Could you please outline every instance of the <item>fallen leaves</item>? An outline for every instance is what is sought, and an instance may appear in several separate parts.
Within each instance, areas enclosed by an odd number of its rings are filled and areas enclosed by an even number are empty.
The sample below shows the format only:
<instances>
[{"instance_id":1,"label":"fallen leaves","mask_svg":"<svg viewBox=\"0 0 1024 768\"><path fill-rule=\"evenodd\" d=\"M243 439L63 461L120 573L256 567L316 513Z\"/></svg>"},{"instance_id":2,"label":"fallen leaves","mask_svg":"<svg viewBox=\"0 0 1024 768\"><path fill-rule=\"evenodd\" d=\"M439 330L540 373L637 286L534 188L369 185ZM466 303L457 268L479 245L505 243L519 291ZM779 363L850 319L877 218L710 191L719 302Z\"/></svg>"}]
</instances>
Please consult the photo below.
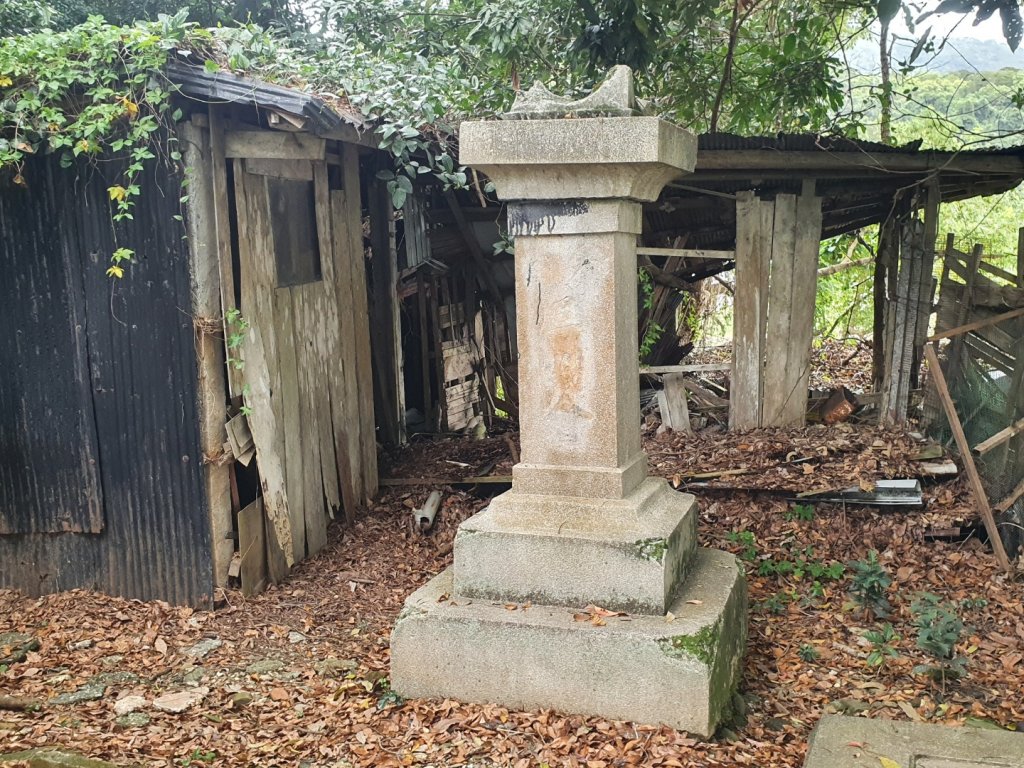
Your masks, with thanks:
<instances>
[{"instance_id":1,"label":"fallen leaves","mask_svg":"<svg viewBox=\"0 0 1024 768\"><path fill-rule=\"evenodd\" d=\"M583 613L573 613L574 620L578 622L588 622L594 626L605 626L607 618L615 616L626 616L626 613L613 611L591 604L584 608Z\"/></svg>"}]
</instances>

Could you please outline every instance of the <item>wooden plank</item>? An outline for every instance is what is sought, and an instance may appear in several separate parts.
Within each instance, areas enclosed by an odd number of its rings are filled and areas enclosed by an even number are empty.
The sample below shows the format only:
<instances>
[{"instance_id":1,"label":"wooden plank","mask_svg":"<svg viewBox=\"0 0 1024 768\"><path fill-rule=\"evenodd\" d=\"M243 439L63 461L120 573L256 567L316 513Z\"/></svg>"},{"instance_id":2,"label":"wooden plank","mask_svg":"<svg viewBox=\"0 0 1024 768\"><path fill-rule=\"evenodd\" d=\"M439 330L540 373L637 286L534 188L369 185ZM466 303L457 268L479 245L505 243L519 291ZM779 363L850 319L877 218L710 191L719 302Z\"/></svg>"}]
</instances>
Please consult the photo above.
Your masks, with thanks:
<instances>
[{"instance_id":1,"label":"wooden plank","mask_svg":"<svg viewBox=\"0 0 1024 768\"><path fill-rule=\"evenodd\" d=\"M227 158L256 158L286 160L325 160L326 144L324 139L305 133L293 133L258 130L256 131L226 131L224 138L224 151Z\"/></svg>"},{"instance_id":2,"label":"wooden plank","mask_svg":"<svg viewBox=\"0 0 1024 768\"><path fill-rule=\"evenodd\" d=\"M233 455L237 458L242 456L253 448L254 444L252 434L250 430L244 413L239 413L226 422L225 424L228 441L231 445Z\"/></svg>"},{"instance_id":3,"label":"wooden plank","mask_svg":"<svg viewBox=\"0 0 1024 768\"><path fill-rule=\"evenodd\" d=\"M317 329L307 340L315 367L313 383L313 405L320 442L320 469L327 514L332 518L341 505L331 410L329 379L338 356L338 340L340 312L334 289L333 238L326 162L314 163L314 208L321 265L321 280L308 284L311 301L308 309L312 314L307 325ZM327 517L324 522L326 534Z\"/></svg>"},{"instance_id":4,"label":"wooden plank","mask_svg":"<svg viewBox=\"0 0 1024 768\"><path fill-rule=\"evenodd\" d=\"M447 429L446 418L446 403L443 397L444 387L444 379L441 331L438 318L438 308L439 278L434 276L428 286L429 309L428 313L433 339L431 352L436 363L435 378L438 395L438 405L437 424L441 430Z\"/></svg>"},{"instance_id":5,"label":"wooden plank","mask_svg":"<svg viewBox=\"0 0 1024 768\"><path fill-rule=\"evenodd\" d=\"M218 236L210 136L204 127L188 122L181 125L185 176L189 181L190 200L185 221L187 227L190 262L190 276L196 332L200 445L204 457L213 457L220 453L225 434L226 406L226 378L221 301L220 266L218 260ZM232 512L230 492L230 469L229 464L207 461L202 466L204 489L210 517L210 534L215 586L226 587L229 567L234 553Z\"/></svg>"},{"instance_id":6,"label":"wooden plank","mask_svg":"<svg viewBox=\"0 0 1024 768\"><path fill-rule=\"evenodd\" d=\"M331 213L334 241L333 250L335 293L339 308L337 357L338 373L331 383L331 414L335 439L335 451L339 466L339 475L345 519L350 523L355 520L356 509L361 502L364 492L359 433L360 427L354 329L357 318L350 309L353 305L351 274L350 218L346 210L346 195L343 190L330 191Z\"/></svg>"},{"instance_id":7,"label":"wooden plank","mask_svg":"<svg viewBox=\"0 0 1024 768\"><path fill-rule=\"evenodd\" d=\"M395 249L395 229L391 199L383 182L377 180L372 183L369 199L372 253L371 265L373 294L371 308L373 313L374 343L372 347L375 374L374 379L377 411L380 422L382 440L386 443L401 443L405 442L404 425L404 402L399 403L400 385L399 376L401 327L397 294L397 253Z\"/></svg>"},{"instance_id":8,"label":"wooden plank","mask_svg":"<svg viewBox=\"0 0 1024 768\"><path fill-rule=\"evenodd\" d=\"M794 247L792 309L789 339L788 367L789 379L786 383L791 393L788 398L782 416L786 424L803 426L806 416L811 354L814 330L815 307L817 287L817 265L819 256L822 225L822 201L809 189L805 189L797 200L796 221L796 240Z\"/></svg>"},{"instance_id":9,"label":"wooden plank","mask_svg":"<svg viewBox=\"0 0 1024 768\"><path fill-rule=\"evenodd\" d=\"M730 429L739 430L761 427L765 331L762 308L767 306L767 294L762 291L762 277L769 269L768 257L772 232L762 230L761 207L771 207L773 203L762 203L751 190L737 193L736 207L737 229L733 332L734 341L731 382Z\"/></svg>"},{"instance_id":10,"label":"wooden plank","mask_svg":"<svg viewBox=\"0 0 1024 768\"><path fill-rule=\"evenodd\" d=\"M264 520L263 498L258 498L238 513L239 550L241 561L240 576L243 596L250 597L263 591L267 586L268 574Z\"/></svg>"},{"instance_id":11,"label":"wooden plank","mask_svg":"<svg viewBox=\"0 0 1024 768\"><path fill-rule=\"evenodd\" d=\"M690 260L706 259L713 260L734 260L736 256L733 250L687 249L671 248L637 247L637 255L648 256L669 256L682 258Z\"/></svg>"},{"instance_id":12,"label":"wooden plank","mask_svg":"<svg viewBox=\"0 0 1024 768\"><path fill-rule=\"evenodd\" d=\"M1024 175L1024 160L1016 156L934 151L911 153L838 152L819 151L731 150L701 150L697 156L695 173L699 175L704 171L738 169L745 172L759 170L780 169L792 174L796 171L813 170L831 171L844 170L889 172L904 171L955 173L983 173L1018 177Z\"/></svg>"},{"instance_id":13,"label":"wooden plank","mask_svg":"<svg viewBox=\"0 0 1024 768\"><path fill-rule=\"evenodd\" d=\"M296 562L305 557L306 547L304 515L303 443L304 437L300 414L300 394L298 365L294 340L296 335L293 313L292 289L287 287L274 289L274 325L282 340L278 362L281 378L280 387L277 394L282 404L282 419L279 429L283 432L284 444L282 458L293 536L293 552Z\"/></svg>"},{"instance_id":14,"label":"wooden plank","mask_svg":"<svg viewBox=\"0 0 1024 768\"><path fill-rule=\"evenodd\" d=\"M790 372L792 344L790 339L793 319L794 269L796 239L797 197L790 194L779 194L775 201L768 302L769 312L767 322L761 426L788 426L787 416L791 411L789 403L795 396L803 403L803 398L795 390L796 381Z\"/></svg>"},{"instance_id":15,"label":"wooden plank","mask_svg":"<svg viewBox=\"0 0 1024 768\"><path fill-rule=\"evenodd\" d=\"M248 421L254 439L266 515L273 525L268 529L267 548L279 547L289 568L296 562L283 464L284 434L278 425L282 423L282 401L276 393L280 393L280 367L278 363L272 298L274 281L273 246L265 179L245 174L241 160L235 160L235 191L238 228L239 261L242 292L239 308L250 323L239 348L243 365L240 391L245 405L249 407Z\"/></svg>"},{"instance_id":16,"label":"wooden plank","mask_svg":"<svg viewBox=\"0 0 1024 768\"><path fill-rule=\"evenodd\" d=\"M924 351L926 360L952 431L974 495L998 563L1008 574L1013 572L1006 553L983 485L968 442L949 391L948 386L933 345L927 344Z\"/></svg>"},{"instance_id":17,"label":"wooden plank","mask_svg":"<svg viewBox=\"0 0 1024 768\"><path fill-rule=\"evenodd\" d=\"M306 181L313 181L313 171L312 164L308 161L291 161L260 158L245 158L244 165L246 172L255 175L261 175L279 178Z\"/></svg>"},{"instance_id":18,"label":"wooden plank","mask_svg":"<svg viewBox=\"0 0 1024 768\"><path fill-rule=\"evenodd\" d=\"M302 466L303 472L303 517L305 529L307 554L311 556L319 551L326 541L327 516L324 506L325 500L323 486L317 388L318 366L311 338L318 330L315 293L320 289L315 283L291 287L295 328L296 359L300 397L299 414L303 436Z\"/></svg>"},{"instance_id":19,"label":"wooden plank","mask_svg":"<svg viewBox=\"0 0 1024 768\"><path fill-rule=\"evenodd\" d=\"M990 317L962 324L956 327L945 330L928 337L927 341L932 342L961 335L972 332L1010 320L1024 316L1024 307Z\"/></svg>"},{"instance_id":20,"label":"wooden plank","mask_svg":"<svg viewBox=\"0 0 1024 768\"><path fill-rule=\"evenodd\" d=\"M683 374L677 373L664 374L663 381L663 388L658 397L662 423L668 429L692 434Z\"/></svg>"},{"instance_id":21,"label":"wooden plank","mask_svg":"<svg viewBox=\"0 0 1024 768\"><path fill-rule=\"evenodd\" d=\"M982 456L1018 435L1024 433L1024 419L1022 419L999 431L987 439L976 445L973 449L974 454L978 456Z\"/></svg>"},{"instance_id":22,"label":"wooden plank","mask_svg":"<svg viewBox=\"0 0 1024 768\"><path fill-rule=\"evenodd\" d=\"M1001 513L1006 511L1011 507L1022 497L1024 497L1024 480L1020 480L1022 481L1003 499L994 505L994 509Z\"/></svg>"},{"instance_id":23,"label":"wooden plank","mask_svg":"<svg viewBox=\"0 0 1024 768\"><path fill-rule=\"evenodd\" d=\"M646 374L691 373L721 372L730 371L732 368L732 364L700 364L678 365L650 366L640 366L640 374Z\"/></svg>"},{"instance_id":24,"label":"wooden plank","mask_svg":"<svg viewBox=\"0 0 1024 768\"><path fill-rule=\"evenodd\" d=\"M364 255L362 231L362 210L358 153L356 147L347 143L343 148L343 177L345 192L349 258L352 301L352 315L354 319L355 361L358 400L360 461L362 470L362 498L368 499L376 496L378 475L376 417L374 402L373 352L371 342L369 303L367 293L366 260ZM397 438L404 442L405 400L401 327L394 283L391 287L392 327L390 338L394 380ZM389 244L389 275L393 278L397 271L397 255ZM377 329L374 325L374 338L378 338Z\"/></svg>"},{"instance_id":25,"label":"wooden plank","mask_svg":"<svg viewBox=\"0 0 1024 768\"><path fill-rule=\"evenodd\" d=\"M226 161L224 150L224 129L221 109L211 105L209 111L210 151L209 161L211 178L213 211L216 234L215 244L217 262L220 274L221 309L225 344L230 335L226 318L229 312L238 306L235 289L229 194ZM231 397L237 397L241 391L241 372L230 363L231 350L226 350L225 355L228 391Z\"/></svg>"},{"instance_id":26,"label":"wooden plank","mask_svg":"<svg viewBox=\"0 0 1024 768\"><path fill-rule=\"evenodd\" d=\"M1018 287L1024 289L1024 227L1020 227L1018 231L1018 240L1016 264L1017 278L1016 283Z\"/></svg>"},{"instance_id":27,"label":"wooden plank","mask_svg":"<svg viewBox=\"0 0 1024 768\"><path fill-rule=\"evenodd\" d=\"M985 261L979 262L979 269L1003 280L1014 286L1017 285L1017 276L1013 273L998 267Z\"/></svg>"}]
</instances>

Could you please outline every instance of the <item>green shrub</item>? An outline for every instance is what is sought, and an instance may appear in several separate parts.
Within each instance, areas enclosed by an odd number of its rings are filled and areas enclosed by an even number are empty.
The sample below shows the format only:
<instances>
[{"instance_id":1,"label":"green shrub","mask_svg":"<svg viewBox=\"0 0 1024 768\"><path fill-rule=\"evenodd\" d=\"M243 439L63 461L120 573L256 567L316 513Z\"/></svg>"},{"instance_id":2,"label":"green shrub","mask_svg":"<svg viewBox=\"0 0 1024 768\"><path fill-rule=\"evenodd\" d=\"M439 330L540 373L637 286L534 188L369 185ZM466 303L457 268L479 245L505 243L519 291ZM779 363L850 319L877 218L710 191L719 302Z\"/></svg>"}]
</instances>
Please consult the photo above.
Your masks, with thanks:
<instances>
[{"instance_id":1,"label":"green shrub","mask_svg":"<svg viewBox=\"0 0 1024 768\"><path fill-rule=\"evenodd\" d=\"M851 582L850 593L854 600L868 612L877 617L887 617L890 612L890 604L886 596L886 592L892 581L884 567L879 563L876 551L872 550L866 559L850 562L849 566L853 573Z\"/></svg>"}]
</instances>

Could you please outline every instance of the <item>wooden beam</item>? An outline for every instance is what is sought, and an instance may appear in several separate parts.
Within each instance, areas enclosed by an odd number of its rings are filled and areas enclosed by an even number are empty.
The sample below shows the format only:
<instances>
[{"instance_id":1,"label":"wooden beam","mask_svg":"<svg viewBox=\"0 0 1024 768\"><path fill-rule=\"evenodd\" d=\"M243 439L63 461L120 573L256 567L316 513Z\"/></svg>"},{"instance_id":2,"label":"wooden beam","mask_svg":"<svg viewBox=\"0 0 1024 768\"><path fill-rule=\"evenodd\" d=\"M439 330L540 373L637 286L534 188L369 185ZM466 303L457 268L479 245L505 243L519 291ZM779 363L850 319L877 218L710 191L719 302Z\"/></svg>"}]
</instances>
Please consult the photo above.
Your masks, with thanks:
<instances>
[{"instance_id":1,"label":"wooden beam","mask_svg":"<svg viewBox=\"0 0 1024 768\"><path fill-rule=\"evenodd\" d=\"M289 160L324 160L326 153L326 140L308 134L257 130L258 131L226 131L224 142L224 151L228 158L255 158Z\"/></svg>"},{"instance_id":2,"label":"wooden beam","mask_svg":"<svg viewBox=\"0 0 1024 768\"><path fill-rule=\"evenodd\" d=\"M683 373L668 373L663 378L664 388L658 395L659 409L662 419L662 424L668 429L692 434L686 393L686 389L683 383Z\"/></svg>"},{"instance_id":3,"label":"wooden beam","mask_svg":"<svg viewBox=\"0 0 1024 768\"><path fill-rule=\"evenodd\" d=\"M731 370L731 364L695 364L691 365L640 366L640 374L652 374L656 375L663 374L686 373L713 372L722 372Z\"/></svg>"},{"instance_id":4,"label":"wooden beam","mask_svg":"<svg viewBox=\"0 0 1024 768\"><path fill-rule=\"evenodd\" d=\"M1022 480L1011 492L1008 496L994 505L994 509L1001 513L1006 511L1024 495L1024 480Z\"/></svg>"},{"instance_id":5,"label":"wooden beam","mask_svg":"<svg viewBox=\"0 0 1024 768\"><path fill-rule=\"evenodd\" d=\"M965 334L1004 322L1019 317L1024 316L1024 308L1018 308L1002 314L960 325L954 328L939 332L929 337L927 341L932 342Z\"/></svg>"},{"instance_id":6,"label":"wooden beam","mask_svg":"<svg viewBox=\"0 0 1024 768\"><path fill-rule=\"evenodd\" d=\"M1015 155L988 155L934 151L907 153L751 150L700 150L697 155L695 174L710 170L723 170L736 169L748 171L771 169L784 169L789 171L845 169L890 172L933 172L989 174L1024 177L1024 160ZM697 182L692 176L687 181Z\"/></svg>"},{"instance_id":7,"label":"wooden beam","mask_svg":"<svg viewBox=\"0 0 1024 768\"><path fill-rule=\"evenodd\" d=\"M954 405L946 380L933 345L927 344L924 351L929 370L933 376L938 394L952 431L968 477L996 558L1000 566L1008 573L1012 573L1012 568L1003 545L988 498L973 458L970 447Z\"/></svg>"},{"instance_id":8,"label":"wooden beam","mask_svg":"<svg viewBox=\"0 0 1024 768\"><path fill-rule=\"evenodd\" d=\"M734 260L736 251L730 250L688 249L667 248L638 247L636 250L638 256L673 256L688 259L701 259Z\"/></svg>"},{"instance_id":9,"label":"wooden beam","mask_svg":"<svg viewBox=\"0 0 1024 768\"><path fill-rule=\"evenodd\" d=\"M1002 444L1019 434L1024 433L1024 419L1021 419L1013 424L1001 430L975 446L973 450L975 455L982 456Z\"/></svg>"},{"instance_id":10,"label":"wooden beam","mask_svg":"<svg viewBox=\"0 0 1024 768\"><path fill-rule=\"evenodd\" d=\"M732 391L729 413L729 427L733 430L753 429L761 426L763 402L764 356L768 295L767 289L772 239L772 219L775 203L770 201L761 201L751 190L737 193L736 214L736 252L739 256L736 267L733 321L734 350L731 375Z\"/></svg>"}]
</instances>

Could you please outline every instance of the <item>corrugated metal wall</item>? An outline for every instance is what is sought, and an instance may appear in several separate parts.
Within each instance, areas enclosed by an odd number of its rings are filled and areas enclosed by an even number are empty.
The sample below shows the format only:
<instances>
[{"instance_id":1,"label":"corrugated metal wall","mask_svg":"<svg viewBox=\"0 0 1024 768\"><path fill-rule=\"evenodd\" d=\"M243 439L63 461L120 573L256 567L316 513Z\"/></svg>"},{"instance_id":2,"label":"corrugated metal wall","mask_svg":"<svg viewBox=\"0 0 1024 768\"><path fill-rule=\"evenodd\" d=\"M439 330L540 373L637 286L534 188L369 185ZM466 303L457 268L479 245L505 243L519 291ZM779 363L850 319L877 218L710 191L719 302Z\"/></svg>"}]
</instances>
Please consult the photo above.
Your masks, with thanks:
<instances>
[{"instance_id":1,"label":"corrugated metal wall","mask_svg":"<svg viewBox=\"0 0 1024 768\"><path fill-rule=\"evenodd\" d=\"M69 492L67 455L90 455L88 425L80 415L93 408L102 525L78 525L100 533L40 533L56 525L39 509L6 514L25 532L0 536L0 586L13 586L34 594L83 586L125 596L194 604L204 603L213 592L209 513L203 491L197 407L197 366L192 319L187 246L183 224L175 219L182 194L178 177L159 165L148 169L140 183L142 188L132 221L119 224L116 245L106 187L118 182L109 166L60 169L55 158L32 159L23 171L27 188L0 181L0 281L17 281L17 288L0 288L4 327L0 333L0 403L30 401L42 423L24 422L27 429L63 428L17 440L8 436L0 457L0 482L9 483L31 463L33 490L23 483L20 494ZM117 244L136 250L136 260L120 281L104 275ZM63 420L49 419L45 398L62 397ZM54 449L13 457L10 452L49 443ZM44 327L53 337L40 343L24 338ZM74 387L85 360L86 387ZM82 471L80 491L89 487L88 471ZM41 323L38 312L53 315Z\"/></svg>"}]
</instances>

